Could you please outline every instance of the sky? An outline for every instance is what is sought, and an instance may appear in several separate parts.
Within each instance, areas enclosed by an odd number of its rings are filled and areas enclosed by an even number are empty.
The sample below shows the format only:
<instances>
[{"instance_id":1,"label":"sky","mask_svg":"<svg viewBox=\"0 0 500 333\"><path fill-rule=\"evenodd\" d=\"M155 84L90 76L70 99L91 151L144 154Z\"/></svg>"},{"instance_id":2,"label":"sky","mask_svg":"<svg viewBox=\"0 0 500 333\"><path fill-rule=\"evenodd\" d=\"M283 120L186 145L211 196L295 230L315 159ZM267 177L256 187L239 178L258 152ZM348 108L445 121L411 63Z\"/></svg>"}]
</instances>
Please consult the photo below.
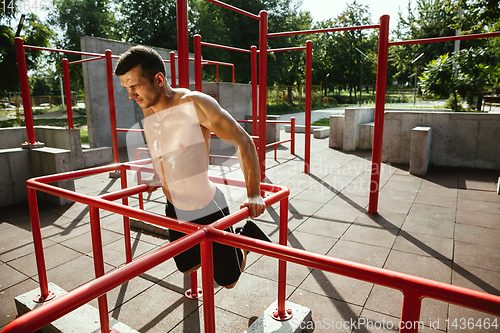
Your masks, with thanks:
<instances>
[{"instance_id":1,"label":"sky","mask_svg":"<svg viewBox=\"0 0 500 333\"><path fill-rule=\"evenodd\" d=\"M360 4L369 6L368 10L371 15L372 24L378 24L380 16L387 14L390 16L390 31L395 30L399 16L398 15L399 9L406 17L408 4L408 0L355 0ZM300 9L309 11L311 14L315 22L321 21L327 19L336 17L347 8L347 3L352 4L353 0L304 0Z\"/></svg>"}]
</instances>

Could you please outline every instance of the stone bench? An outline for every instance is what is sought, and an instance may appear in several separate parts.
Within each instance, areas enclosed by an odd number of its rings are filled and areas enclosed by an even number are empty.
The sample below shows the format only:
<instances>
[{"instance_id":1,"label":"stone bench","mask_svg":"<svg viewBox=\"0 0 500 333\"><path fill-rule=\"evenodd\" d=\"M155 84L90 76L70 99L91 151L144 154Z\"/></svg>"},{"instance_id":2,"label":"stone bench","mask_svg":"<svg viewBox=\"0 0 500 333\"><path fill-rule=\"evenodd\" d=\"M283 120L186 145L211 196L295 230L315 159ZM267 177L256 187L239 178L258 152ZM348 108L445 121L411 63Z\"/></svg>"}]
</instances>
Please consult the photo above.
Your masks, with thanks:
<instances>
[{"instance_id":1,"label":"stone bench","mask_svg":"<svg viewBox=\"0 0 500 333\"><path fill-rule=\"evenodd\" d=\"M295 133L305 133L305 125L295 125ZM313 134L315 129L320 129L325 127L327 128L329 127L323 126L311 126L311 134ZM285 131L286 133L290 133L291 131L291 125L285 125Z\"/></svg>"},{"instance_id":2,"label":"stone bench","mask_svg":"<svg viewBox=\"0 0 500 333\"><path fill-rule=\"evenodd\" d=\"M344 115L330 115L330 124L329 143L329 147L332 148L343 149L344 128L345 120Z\"/></svg>"},{"instance_id":3,"label":"stone bench","mask_svg":"<svg viewBox=\"0 0 500 333\"><path fill-rule=\"evenodd\" d=\"M361 149L368 150L372 149L373 141L374 122L366 122L368 123L359 124L358 127L358 149Z\"/></svg>"},{"instance_id":4,"label":"stone bench","mask_svg":"<svg viewBox=\"0 0 500 333\"><path fill-rule=\"evenodd\" d=\"M411 133L410 166L409 170L411 175L412 174L421 176L425 175L430 161L431 139L431 127L423 126L418 126L413 128Z\"/></svg>"},{"instance_id":5,"label":"stone bench","mask_svg":"<svg viewBox=\"0 0 500 333\"><path fill-rule=\"evenodd\" d=\"M323 127L314 129L313 132L313 134L314 138L321 139L329 137L330 129L330 127L324 126Z\"/></svg>"}]
</instances>

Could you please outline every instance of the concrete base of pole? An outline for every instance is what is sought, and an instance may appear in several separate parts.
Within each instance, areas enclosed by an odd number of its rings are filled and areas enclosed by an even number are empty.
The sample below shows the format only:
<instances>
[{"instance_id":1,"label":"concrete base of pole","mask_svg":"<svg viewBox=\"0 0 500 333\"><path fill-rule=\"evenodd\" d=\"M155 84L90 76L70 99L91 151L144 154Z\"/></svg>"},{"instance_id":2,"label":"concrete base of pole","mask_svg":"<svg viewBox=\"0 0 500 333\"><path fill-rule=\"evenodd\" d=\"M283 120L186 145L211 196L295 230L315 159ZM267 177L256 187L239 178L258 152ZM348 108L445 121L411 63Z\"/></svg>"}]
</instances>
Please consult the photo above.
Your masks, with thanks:
<instances>
[{"instance_id":1,"label":"concrete base of pole","mask_svg":"<svg viewBox=\"0 0 500 333\"><path fill-rule=\"evenodd\" d=\"M162 237L167 238L169 237L169 232L168 228L164 228L150 223L130 218L129 222L131 228L138 230L142 230Z\"/></svg>"},{"instance_id":2,"label":"concrete base of pole","mask_svg":"<svg viewBox=\"0 0 500 333\"><path fill-rule=\"evenodd\" d=\"M252 325L244 332L247 333L288 333L303 332L306 327L308 322L312 321L312 312L309 308L287 301L285 303L285 309L291 309L293 317L286 321L278 321L273 318L272 314L277 308L277 300L270 305L258 319L254 321Z\"/></svg>"},{"instance_id":3,"label":"concrete base of pole","mask_svg":"<svg viewBox=\"0 0 500 333\"><path fill-rule=\"evenodd\" d=\"M99 332L100 327L99 310L87 304L86 304L71 312L48 325L38 331L43 333L50 332L64 333L75 332L84 333ZM19 317L20 316L38 307L43 306L44 303L36 303L32 300L40 293L40 289L37 288L15 298L15 302ZM137 331L120 322L113 318L110 318L110 326L115 332L124 333L137 333ZM67 293L67 292L53 283L48 283L48 289L56 293L56 299Z\"/></svg>"},{"instance_id":4,"label":"concrete base of pole","mask_svg":"<svg viewBox=\"0 0 500 333\"><path fill-rule=\"evenodd\" d=\"M121 173L118 171L111 171L113 172L109 172L109 178L113 178L114 179L119 178L121 177Z\"/></svg>"}]
</instances>

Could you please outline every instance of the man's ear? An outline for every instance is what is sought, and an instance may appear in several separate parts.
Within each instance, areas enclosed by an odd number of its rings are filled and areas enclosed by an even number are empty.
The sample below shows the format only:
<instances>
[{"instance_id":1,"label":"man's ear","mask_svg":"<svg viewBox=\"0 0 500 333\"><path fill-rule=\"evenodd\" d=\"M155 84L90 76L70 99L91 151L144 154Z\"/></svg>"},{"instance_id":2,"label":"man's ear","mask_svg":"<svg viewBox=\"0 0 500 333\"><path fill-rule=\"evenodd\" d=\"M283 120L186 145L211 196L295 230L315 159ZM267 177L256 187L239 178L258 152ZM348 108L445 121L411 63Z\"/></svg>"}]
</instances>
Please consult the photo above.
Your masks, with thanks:
<instances>
[{"instance_id":1,"label":"man's ear","mask_svg":"<svg viewBox=\"0 0 500 333\"><path fill-rule=\"evenodd\" d=\"M165 83L165 79L164 75L160 72L158 72L154 77L153 82L159 86L159 87L163 87Z\"/></svg>"}]
</instances>

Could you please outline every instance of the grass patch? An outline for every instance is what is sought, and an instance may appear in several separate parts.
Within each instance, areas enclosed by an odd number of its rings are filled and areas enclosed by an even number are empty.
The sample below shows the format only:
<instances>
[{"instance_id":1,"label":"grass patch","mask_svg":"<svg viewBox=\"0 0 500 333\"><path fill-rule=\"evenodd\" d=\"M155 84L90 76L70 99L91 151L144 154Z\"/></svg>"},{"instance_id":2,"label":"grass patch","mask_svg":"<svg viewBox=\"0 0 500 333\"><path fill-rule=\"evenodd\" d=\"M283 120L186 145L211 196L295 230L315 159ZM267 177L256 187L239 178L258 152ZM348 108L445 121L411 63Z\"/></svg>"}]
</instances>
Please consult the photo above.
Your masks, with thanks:
<instances>
[{"instance_id":1,"label":"grass patch","mask_svg":"<svg viewBox=\"0 0 500 333\"><path fill-rule=\"evenodd\" d=\"M320 119L316 121L315 121L310 125L315 126L330 126L329 121L330 123L330 119L328 118L323 118L321 119Z\"/></svg>"}]
</instances>

